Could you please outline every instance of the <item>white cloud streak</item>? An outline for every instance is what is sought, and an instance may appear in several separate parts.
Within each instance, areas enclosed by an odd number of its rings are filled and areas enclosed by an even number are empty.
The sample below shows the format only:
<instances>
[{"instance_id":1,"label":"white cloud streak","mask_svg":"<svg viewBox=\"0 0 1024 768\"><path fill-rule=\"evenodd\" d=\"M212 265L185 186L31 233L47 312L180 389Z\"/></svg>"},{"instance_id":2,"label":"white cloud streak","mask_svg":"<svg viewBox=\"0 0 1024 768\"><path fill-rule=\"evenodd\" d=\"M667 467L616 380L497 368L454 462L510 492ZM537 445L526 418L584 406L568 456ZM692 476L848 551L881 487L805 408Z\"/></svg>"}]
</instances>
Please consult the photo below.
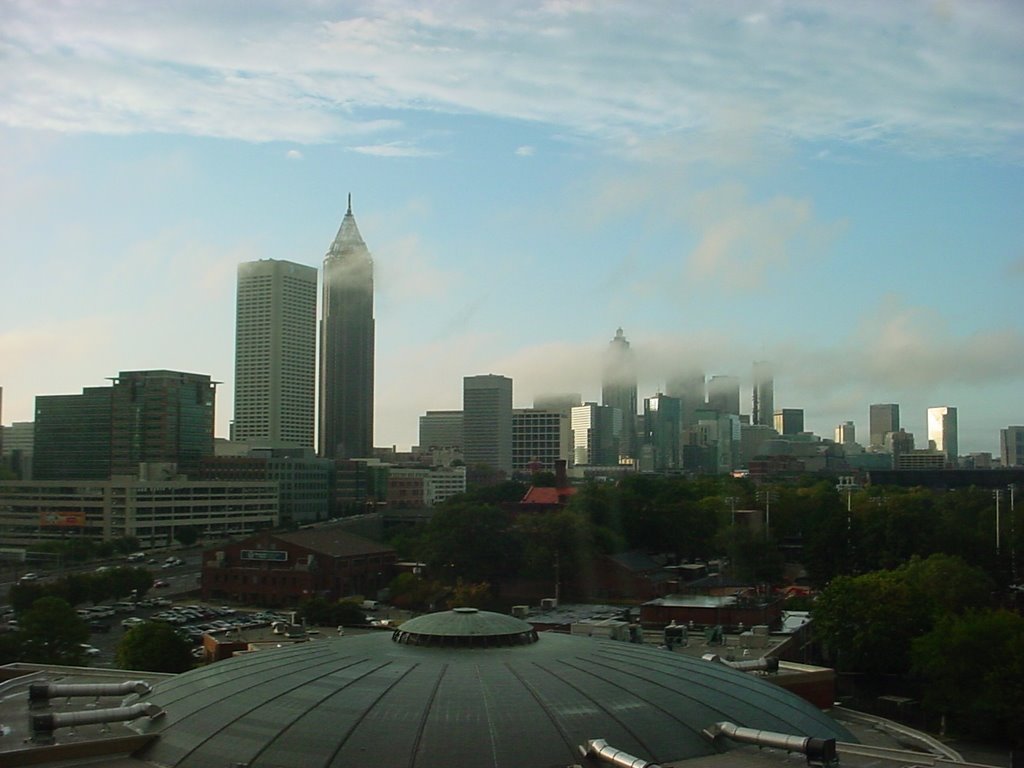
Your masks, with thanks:
<instances>
[{"instance_id":1,"label":"white cloud streak","mask_svg":"<svg viewBox=\"0 0 1024 768\"><path fill-rule=\"evenodd\" d=\"M757 115L759 129L781 138L893 144L908 152L1022 157L1024 63L1018 42L1024 37L1024 7L1014 2L973 3L911 2L683 4L671 1L636 3L480 3L469 0L421 7L396 2L311 2L272 6L226 2L213 5L8 1L0 34L0 120L13 126L105 133L161 132L304 143L347 140L360 135L395 134L400 138L357 144L357 151L406 156L417 146L403 111L474 114L541 122L575 134L628 144L628 137L694 129L733 114Z\"/></svg>"}]
</instances>

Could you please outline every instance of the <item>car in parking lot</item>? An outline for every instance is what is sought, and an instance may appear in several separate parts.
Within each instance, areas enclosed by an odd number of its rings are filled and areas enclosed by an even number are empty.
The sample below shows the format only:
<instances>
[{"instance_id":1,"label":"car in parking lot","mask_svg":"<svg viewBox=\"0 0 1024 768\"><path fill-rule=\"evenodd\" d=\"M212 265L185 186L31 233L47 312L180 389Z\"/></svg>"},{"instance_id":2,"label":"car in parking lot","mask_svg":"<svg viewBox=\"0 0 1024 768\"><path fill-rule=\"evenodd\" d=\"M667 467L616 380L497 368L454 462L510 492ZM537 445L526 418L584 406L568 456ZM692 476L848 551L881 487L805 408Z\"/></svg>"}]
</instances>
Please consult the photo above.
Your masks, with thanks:
<instances>
[{"instance_id":1,"label":"car in parking lot","mask_svg":"<svg viewBox=\"0 0 1024 768\"><path fill-rule=\"evenodd\" d=\"M166 588L170 586L169 582L162 579L158 579L153 582L153 588Z\"/></svg>"},{"instance_id":2,"label":"car in parking lot","mask_svg":"<svg viewBox=\"0 0 1024 768\"><path fill-rule=\"evenodd\" d=\"M127 630L139 625L145 623L145 620L139 617L133 617L135 616L126 618L121 621L121 625L123 629Z\"/></svg>"},{"instance_id":3,"label":"car in parking lot","mask_svg":"<svg viewBox=\"0 0 1024 768\"><path fill-rule=\"evenodd\" d=\"M104 621L98 619L94 619L88 622L88 627L91 632L106 633L110 631L111 627L110 622Z\"/></svg>"},{"instance_id":4,"label":"car in parking lot","mask_svg":"<svg viewBox=\"0 0 1024 768\"><path fill-rule=\"evenodd\" d=\"M85 656L97 656L101 654L101 650L93 646L85 643L81 643L80 646Z\"/></svg>"}]
</instances>

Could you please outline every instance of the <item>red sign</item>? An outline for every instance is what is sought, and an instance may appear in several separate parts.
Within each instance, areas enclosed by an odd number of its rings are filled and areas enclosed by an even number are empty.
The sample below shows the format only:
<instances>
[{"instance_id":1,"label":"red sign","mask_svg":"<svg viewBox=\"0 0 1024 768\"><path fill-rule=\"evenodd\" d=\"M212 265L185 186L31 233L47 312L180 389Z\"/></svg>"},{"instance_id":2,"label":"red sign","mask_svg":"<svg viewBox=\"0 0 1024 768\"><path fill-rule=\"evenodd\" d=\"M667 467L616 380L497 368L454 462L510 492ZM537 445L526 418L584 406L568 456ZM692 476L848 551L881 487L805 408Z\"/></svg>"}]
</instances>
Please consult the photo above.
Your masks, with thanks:
<instances>
[{"instance_id":1,"label":"red sign","mask_svg":"<svg viewBox=\"0 0 1024 768\"><path fill-rule=\"evenodd\" d=\"M79 511L48 511L40 513L40 525L46 527L84 527L86 523L86 513Z\"/></svg>"}]
</instances>

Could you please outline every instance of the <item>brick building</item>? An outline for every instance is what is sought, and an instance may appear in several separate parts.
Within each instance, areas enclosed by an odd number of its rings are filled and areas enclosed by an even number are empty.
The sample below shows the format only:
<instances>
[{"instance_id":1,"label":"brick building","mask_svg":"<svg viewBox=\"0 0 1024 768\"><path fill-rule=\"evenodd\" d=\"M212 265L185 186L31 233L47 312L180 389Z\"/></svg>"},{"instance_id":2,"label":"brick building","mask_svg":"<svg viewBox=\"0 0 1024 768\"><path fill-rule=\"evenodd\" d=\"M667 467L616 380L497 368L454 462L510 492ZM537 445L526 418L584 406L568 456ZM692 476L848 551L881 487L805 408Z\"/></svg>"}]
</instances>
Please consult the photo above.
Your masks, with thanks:
<instances>
[{"instance_id":1,"label":"brick building","mask_svg":"<svg viewBox=\"0 0 1024 768\"><path fill-rule=\"evenodd\" d=\"M245 603L272 606L296 605L302 598L318 596L334 601L347 596L361 595L373 598L389 583L395 572L396 552L391 548L332 527L323 527L285 533L264 532L222 548L204 552L201 582L203 599L225 598Z\"/></svg>"}]
</instances>

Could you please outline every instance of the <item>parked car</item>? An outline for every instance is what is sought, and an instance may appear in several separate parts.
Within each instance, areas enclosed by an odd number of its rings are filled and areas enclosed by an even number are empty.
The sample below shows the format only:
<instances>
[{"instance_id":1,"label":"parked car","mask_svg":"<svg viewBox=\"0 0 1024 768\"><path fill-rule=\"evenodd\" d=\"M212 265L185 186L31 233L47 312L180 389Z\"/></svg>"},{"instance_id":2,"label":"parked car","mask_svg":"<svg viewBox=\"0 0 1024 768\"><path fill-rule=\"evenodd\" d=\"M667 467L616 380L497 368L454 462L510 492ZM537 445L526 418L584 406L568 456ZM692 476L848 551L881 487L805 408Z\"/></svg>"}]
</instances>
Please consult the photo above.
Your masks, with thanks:
<instances>
[{"instance_id":1,"label":"parked car","mask_svg":"<svg viewBox=\"0 0 1024 768\"><path fill-rule=\"evenodd\" d=\"M162 579L158 579L153 582L153 588L166 588L170 586L169 582Z\"/></svg>"},{"instance_id":2,"label":"parked car","mask_svg":"<svg viewBox=\"0 0 1024 768\"><path fill-rule=\"evenodd\" d=\"M80 646L86 656L97 656L101 654L101 650L89 644L81 643Z\"/></svg>"},{"instance_id":3,"label":"parked car","mask_svg":"<svg viewBox=\"0 0 1024 768\"><path fill-rule=\"evenodd\" d=\"M109 632L111 628L111 624L107 621L93 620L88 623L89 632L96 632L105 633Z\"/></svg>"}]
</instances>

